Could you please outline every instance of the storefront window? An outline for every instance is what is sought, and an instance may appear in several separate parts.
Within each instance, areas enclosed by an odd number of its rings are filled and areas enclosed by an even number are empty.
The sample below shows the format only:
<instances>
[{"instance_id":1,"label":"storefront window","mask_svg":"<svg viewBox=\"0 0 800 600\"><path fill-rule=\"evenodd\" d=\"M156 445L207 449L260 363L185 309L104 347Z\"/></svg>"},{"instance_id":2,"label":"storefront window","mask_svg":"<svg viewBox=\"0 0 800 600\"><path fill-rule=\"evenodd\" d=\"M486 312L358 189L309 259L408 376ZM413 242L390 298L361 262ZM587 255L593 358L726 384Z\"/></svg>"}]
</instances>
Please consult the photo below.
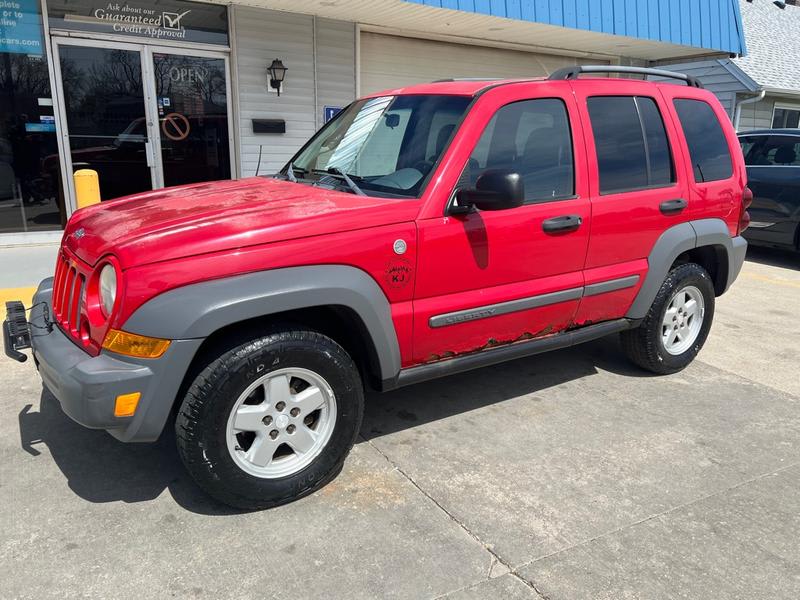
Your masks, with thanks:
<instances>
[{"instance_id":1,"label":"storefront window","mask_svg":"<svg viewBox=\"0 0 800 600\"><path fill-rule=\"evenodd\" d=\"M45 55L39 4L36 0L16 0L17 9L5 11L0 29L0 233L12 233L61 229L65 222L64 196L62 190L53 104Z\"/></svg>"}]
</instances>

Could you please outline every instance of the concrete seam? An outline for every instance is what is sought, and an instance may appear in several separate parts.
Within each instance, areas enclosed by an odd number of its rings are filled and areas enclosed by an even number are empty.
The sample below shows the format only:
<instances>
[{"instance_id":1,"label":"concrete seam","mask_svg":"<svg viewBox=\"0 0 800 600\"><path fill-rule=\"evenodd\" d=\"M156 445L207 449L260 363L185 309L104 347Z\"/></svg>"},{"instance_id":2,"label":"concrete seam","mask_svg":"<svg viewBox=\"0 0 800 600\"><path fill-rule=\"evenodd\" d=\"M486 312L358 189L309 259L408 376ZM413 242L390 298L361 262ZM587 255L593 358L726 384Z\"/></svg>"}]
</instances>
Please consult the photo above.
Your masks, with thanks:
<instances>
[{"instance_id":1,"label":"concrete seam","mask_svg":"<svg viewBox=\"0 0 800 600\"><path fill-rule=\"evenodd\" d=\"M476 534L464 523L454 515L429 493L421 487L418 483L384 452L377 447L371 440L367 440L362 437L366 443L382 456L392 467L406 479L422 494L451 520L456 524L476 542L482 546L490 555L490 561L489 570L485 580L489 580L492 571L496 564L500 564L508 569L508 573L519 580L533 591L544 600L549 600L537 590L533 584L515 572L513 568L502 558L495 552ZM442 595L436 597L441 598L461 590L452 590ZM472 587L476 583L472 583L464 588Z\"/></svg>"}]
</instances>

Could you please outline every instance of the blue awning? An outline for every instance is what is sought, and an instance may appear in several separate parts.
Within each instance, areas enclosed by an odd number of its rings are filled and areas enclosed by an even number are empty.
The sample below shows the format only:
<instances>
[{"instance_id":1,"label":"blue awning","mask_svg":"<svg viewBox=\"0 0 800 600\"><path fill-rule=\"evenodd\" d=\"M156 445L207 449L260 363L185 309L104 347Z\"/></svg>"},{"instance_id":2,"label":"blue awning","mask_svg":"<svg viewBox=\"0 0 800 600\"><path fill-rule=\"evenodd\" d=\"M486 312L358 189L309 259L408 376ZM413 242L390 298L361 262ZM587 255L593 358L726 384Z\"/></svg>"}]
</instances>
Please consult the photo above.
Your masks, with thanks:
<instances>
[{"instance_id":1,"label":"blue awning","mask_svg":"<svg viewBox=\"0 0 800 600\"><path fill-rule=\"evenodd\" d=\"M655 41L741 55L747 53L738 0L403 0L412 3L498 17Z\"/></svg>"}]
</instances>

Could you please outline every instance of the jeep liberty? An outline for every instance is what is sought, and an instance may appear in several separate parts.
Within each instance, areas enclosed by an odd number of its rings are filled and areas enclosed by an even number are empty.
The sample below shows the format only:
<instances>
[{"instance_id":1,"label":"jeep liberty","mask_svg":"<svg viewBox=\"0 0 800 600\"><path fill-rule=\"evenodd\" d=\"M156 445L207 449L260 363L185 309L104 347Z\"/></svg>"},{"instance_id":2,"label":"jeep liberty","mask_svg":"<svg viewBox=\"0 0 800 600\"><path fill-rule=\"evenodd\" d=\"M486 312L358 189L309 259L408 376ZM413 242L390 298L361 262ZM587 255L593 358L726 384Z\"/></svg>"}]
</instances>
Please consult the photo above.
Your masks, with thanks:
<instances>
[{"instance_id":1,"label":"jeep liberty","mask_svg":"<svg viewBox=\"0 0 800 600\"><path fill-rule=\"evenodd\" d=\"M641 368L664 375L685 368L703 347L712 323L716 298L729 288L741 269L747 245L741 234L749 222L745 166L734 129L718 100L691 76L642 68L585 66L561 69L545 79L441 81L382 92L357 100L319 130L277 175L168 188L117 199L75 211L65 229L54 276L41 282L30 308L8 302L3 336L7 355L23 361L29 347L42 379L69 417L87 427L104 429L123 442L150 442L174 426L179 455L195 482L217 500L246 510L270 507L303 497L336 477L360 429L365 389L387 390L619 333L625 353ZM657 76L674 81L578 76L611 72Z\"/></svg>"}]
</instances>

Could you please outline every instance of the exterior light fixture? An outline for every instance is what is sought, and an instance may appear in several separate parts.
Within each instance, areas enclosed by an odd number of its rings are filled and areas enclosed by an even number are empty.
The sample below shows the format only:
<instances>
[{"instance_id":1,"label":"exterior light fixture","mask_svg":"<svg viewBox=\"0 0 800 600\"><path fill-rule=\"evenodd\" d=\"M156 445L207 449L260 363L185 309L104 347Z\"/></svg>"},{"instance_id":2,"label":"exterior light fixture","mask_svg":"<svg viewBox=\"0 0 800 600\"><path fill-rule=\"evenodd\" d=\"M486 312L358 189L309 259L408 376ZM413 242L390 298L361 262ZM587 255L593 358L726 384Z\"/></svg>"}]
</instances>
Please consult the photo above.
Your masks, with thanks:
<instances>
[{"instance_id":1,"label":"exterior light fixture","mask_svg":"<svg viewBox=\"0 0 800 600\"><path fill-rule=\"evenodd\" d=\"M281 60L276 58L272 62L267 68L268 80L269 87L277 92L278 96L280 96L281 87L284 80L287 69L284 65Z\"/></svg>"}]
</instances>

